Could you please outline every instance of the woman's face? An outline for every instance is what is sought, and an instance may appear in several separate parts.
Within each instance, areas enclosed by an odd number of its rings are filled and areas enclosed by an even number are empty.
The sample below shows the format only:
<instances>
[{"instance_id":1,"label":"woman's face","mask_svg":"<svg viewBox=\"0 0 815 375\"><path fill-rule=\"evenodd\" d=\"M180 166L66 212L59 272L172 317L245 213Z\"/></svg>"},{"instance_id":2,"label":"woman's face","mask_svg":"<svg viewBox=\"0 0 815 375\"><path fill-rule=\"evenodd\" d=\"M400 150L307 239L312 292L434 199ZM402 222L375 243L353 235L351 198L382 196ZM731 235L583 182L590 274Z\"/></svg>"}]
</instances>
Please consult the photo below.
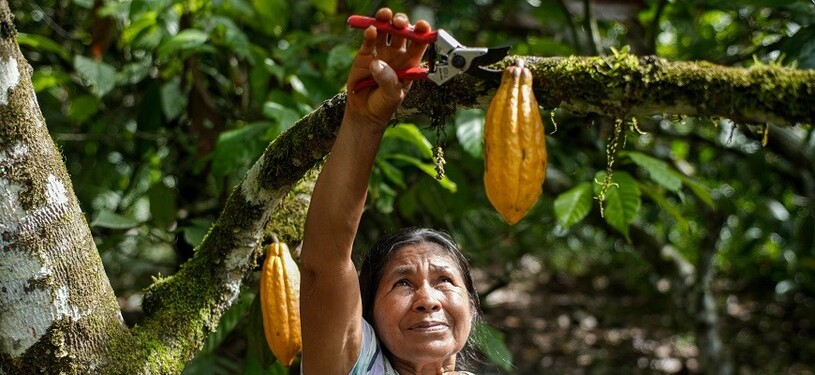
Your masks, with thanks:
<instances>
[{"instance_id":1,"label":"woman's face","mask_svg":"<svg viewBox=\"0 0 815 375\"><path fill-rule=\"evenodd\" d=\"M437 244L424 242L405 246L398 250L385 265L377 290L374 305L374 326L380 339L388 350L399 360L417 364L448 360L463 348L467 341L471 329L472 305L460 271L457 264L447 252Z\"/></svg>"}]
</instances>

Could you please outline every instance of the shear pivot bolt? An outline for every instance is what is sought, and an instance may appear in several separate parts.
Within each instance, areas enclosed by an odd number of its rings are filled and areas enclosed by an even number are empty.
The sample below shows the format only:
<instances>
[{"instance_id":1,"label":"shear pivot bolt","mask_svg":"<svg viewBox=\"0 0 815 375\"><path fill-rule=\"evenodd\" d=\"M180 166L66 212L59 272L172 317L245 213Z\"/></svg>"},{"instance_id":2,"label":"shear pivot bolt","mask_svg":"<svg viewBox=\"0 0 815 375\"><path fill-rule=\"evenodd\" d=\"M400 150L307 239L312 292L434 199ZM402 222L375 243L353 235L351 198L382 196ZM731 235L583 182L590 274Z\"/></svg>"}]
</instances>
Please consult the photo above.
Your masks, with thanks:
<instances>
[{"instance_id":1,"label":"shear pivot bolt","mask_svg":"<svg viewBox=\"0 0 815 375\"><path fill-rule=\"evenodd\" d=\"M466 61L464 57L460 55L454 55L451 62L454 67L461 69L466 65Z\"/></svg>"}]
</instances>

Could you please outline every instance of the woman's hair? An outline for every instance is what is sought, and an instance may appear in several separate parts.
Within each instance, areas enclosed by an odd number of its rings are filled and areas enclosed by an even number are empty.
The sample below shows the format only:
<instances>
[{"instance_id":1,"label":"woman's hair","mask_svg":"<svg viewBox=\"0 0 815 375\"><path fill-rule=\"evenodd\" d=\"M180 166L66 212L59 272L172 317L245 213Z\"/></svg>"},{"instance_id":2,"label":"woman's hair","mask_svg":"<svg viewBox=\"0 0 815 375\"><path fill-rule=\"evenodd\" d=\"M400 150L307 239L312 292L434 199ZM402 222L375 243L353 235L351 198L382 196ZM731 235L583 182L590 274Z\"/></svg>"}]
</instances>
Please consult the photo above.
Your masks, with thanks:
<instances>
[{"instance_id":1,"label":"woman's hair","mask_svg":"<svg viewBox=\"0 0 815 375\"><path fill-rule=\"evenodd\" d=\"M382 278L385 265L396 252L404 246L422 243L431 243L439 245L456 262L465 284L472 307L472 324L471 331L466 344L457 357L457 363L468 364L474 361L479 361L477 352L474 346L476 324L480 323L480 302L471 276L469 263L448 233L428 228L406 228L386 234L375 243L368 254L366 255L360 270L359 279L364 319L373 324L374 301L378 286Z\"/></svg>"}]
</instances>

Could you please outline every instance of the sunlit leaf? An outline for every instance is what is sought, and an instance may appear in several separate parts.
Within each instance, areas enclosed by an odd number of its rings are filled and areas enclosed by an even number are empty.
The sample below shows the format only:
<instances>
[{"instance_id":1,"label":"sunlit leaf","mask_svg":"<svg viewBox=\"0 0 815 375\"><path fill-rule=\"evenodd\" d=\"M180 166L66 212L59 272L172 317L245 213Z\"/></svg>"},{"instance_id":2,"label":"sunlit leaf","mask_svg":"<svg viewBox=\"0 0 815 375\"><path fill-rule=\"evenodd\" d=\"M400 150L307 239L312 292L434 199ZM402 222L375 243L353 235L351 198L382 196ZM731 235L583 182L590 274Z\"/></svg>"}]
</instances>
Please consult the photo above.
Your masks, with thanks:
<instances>
[{"instance_id":1,"label":"sunlit leaf","mask_svg":"<svg viewBox=\"0 0 815 375\"><path fill-rule=\"evenodd\" d=\"M108 210L101 210L90 224L90 226L113 229L128 229L133 228L139 225L139 221L131 217L124 216Z\"/></svg>"},{"instance_id":2,"label":"sunlit leaf","mask_svg":"<svg viewBox=\"0 0 815 375\"><path fill-rule=\"evenodd\" d=\"M394 138L403 140L415 146L416 148L424 158L432 158L432 153L431 144L421 132L417 126L413 124L405 124L403 123L386 129L384 136L386 138Z\"/></svg>"},{"instance_id":3,"label":"sunlit leaf","mask_svg":"<svg viewBox=\"0 0 815 375\"><path fill-rule=\"evenodd\" d=\"M625 236L628 241L629 233L628 228L635 218L641 206L641 192L635 179L627 173L622 171L616 171L612 177L612 182L605 194L604 217L606 222ZM603 181L605 176L605 171L600 171L595 177L596 181ZM599 184L595 184L595 193L599 192Z\"/></svg>"},{"instance_id":4,"label":"sunlit leaf","mask_svg":"<svg viewBox=\"0 0 815 375\"><path fill-rule=\"evenodd\" d=\"M455 192L457 188L456 184L446 175L440 180L436 180L435 177L437 173L433 164L423 162L416 158L402 154L390 154L385 156L386 158L404 161L415 166L430 176L431 176L444 188L451 192Z\"/></svg>"},{"instance_id":5,"label":"sunlit leaf","mask_svg":"<svg viewBox=\"0 0 815 375\"><path fill-rule=\"evenodd\" d=\"M579 184L571 189L559 195L555 200L554 205L555 213L561 225L567 228L582 220L591 210L593 197L591 184L586 182Z\"/></svg>"},{"instance_id":6,"label":"sunlit leaf","mask_svg":"<svg viewBox=\"0 0 815 375\"><path fill-rule=\"evenodd\" d=\"M669 166L669 164L663 161L639 152L625 152L620 154L620 156L628 156L633 162L646 171L653 181L671 191L678 191L681 187L681 180L679 177L679 173Z\"/></svg>"},{"instance_id":7,"label":"sunlit leaf","mask_svg":"<svg viewBox=\"0 0 815 375\"><path fill-rule=\"evenodd\" d=\"M116 82L116 71L114 67L106 63L79 55L74 57L74 67L79 74L91 88L93 94L100 98L109 92L114 86Z\"/></svg>"},{"instance_id":8,"label":"sunlit leaf","mask_svg":"<svg viewBox=\"0 0 815 375\"><path fill-rule=\"evenodd\" d=\"M58 86L71 81L71 76L63 71L54 69L50 67L44 67L34 71L32 77L32 83L34 88L37 93L50 88Z\"/></svg>"},{"instance_id":9,"label":"sunlit leaf","mask_svg":"<svg viewBox=\"0 0 815 375\"><path fill-rule=\"evenodd\" d=\"M300 114L296 111L290 108L286 107L280 103L270 101L263 104L263 113L265 117L275 120L278 124L278 128L282 131L289 129L300 117Z\"/></svg>"},{"instance_id":10,"label":"sunlit leaf","mask_svg":"<svg viewBox=\"0 0 815 375\"><path fill-rule=\"evenodd\" d=\"M157 53L160 59L166 59L170 55L179 51L187 51L194 50L204 45L207 41L209 37L208 34L201 30L195 29L185 29L168 39L162 42L159 47Z\"/></svg>"},{"instance_id":11,"label":"sunlit leaf","mask_svg":"<svg viewBox=\"0 0 815 375\"><path fill-rule=\"evenodd\" d=\"M22 33L17 33L17 42L22 46L26 46L43 53L50 53L55 54L66 61L70 61L70 55L66 49L48 37L41 35Z\"/></svg>"},{"instance_id":12,"label":"sunlit leaf","mask_svg":"<svg viewBox=\"0 0 815 375\"><path fill-rule=\"evenodd\" d=\"M475 345L493 364L506 371L510 371L514 369L512 353L507 346L505 342L504 333L496 329L491 327L485 323L480 323L475 326Z\"/></svg>"},{"instance_id":13,"label":"sunlit leaf","mask_svg":"<svg viewBox=\"0 0 815 375\"><path fill-rule=\"evenodd\" d=\"M463 149L469 154L474 157L479 158L483 157L483 129L485 121L485 115L483 110L479 109L464 109L457 112L455 117L456 136Z\"/></svg>"},{"instance_id":14,"label":"sunlit leaf","mask_svg":"<svg viewBox=\"0 0 815 375\"><path fill-rule=\"evenodd\" d=\"M158 15L154 10L149 12L143 13L136 17L130 20L130 22L126 28L122 31L121 36L122 42L126 44L132 44L138 36L149 29L157 29L156 20Z\"/></svg>"},{"instance_id":15,"label":"sunlit leaf","mask_svg":"<svg viewBox=\"0 0 815 375\"><path fill-rule=\"evenodd\" d=\"M406 187L404 180L403 173L396 167L383 158L376 158L376 165L383 174L389 181L395 184L400 187Z\"/></svg>"},{"instance_id":16,"label":"sunlit leaf","mask_svg":"<svg viewBox=\"0 0 815 375\"><path fill-rule=\"evenodd\" d=\"M225 46L230 48L234 53L248 60L253 64L254 60L250 49L250 43L248 37L234 21L228 18L219 16L214 16L210 19L223 29L222 42Z\"/></svg>"}]
</instances>

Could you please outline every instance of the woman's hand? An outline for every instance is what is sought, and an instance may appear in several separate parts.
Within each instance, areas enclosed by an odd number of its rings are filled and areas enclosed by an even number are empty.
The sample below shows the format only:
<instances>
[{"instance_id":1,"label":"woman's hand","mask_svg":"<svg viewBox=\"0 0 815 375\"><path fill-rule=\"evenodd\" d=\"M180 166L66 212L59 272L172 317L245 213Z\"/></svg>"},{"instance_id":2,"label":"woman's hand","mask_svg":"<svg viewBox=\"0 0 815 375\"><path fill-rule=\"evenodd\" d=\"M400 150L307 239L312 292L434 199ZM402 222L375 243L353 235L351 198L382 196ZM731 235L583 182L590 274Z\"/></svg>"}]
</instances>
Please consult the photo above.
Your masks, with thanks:
<instances>
[{"instance_id":1,"label":"woman's hand","mask_svg":"<svg viewBox=\"0 0 815 375\"><path fill-rule=\"evenodd\" d=\"M396 108L400 105L411 85L411 81L400 81L394 71L418 66L427 45L422 43L406 41L404 37L379 33L375 27L371 26L364 31L363 43L353 62L347 82L349 90L362 80L372 76L379 86L348 93L346 114L353 123L372 124L381 130L390 121ZM408 17L402 13L393 14L389 8L381 8L374 17L380 21L392 22L394 27L401 29L409 26ZM420 19L415 26L415 31L419 33L430 32L430 24Z\"/></svg>"}]
</instances>

